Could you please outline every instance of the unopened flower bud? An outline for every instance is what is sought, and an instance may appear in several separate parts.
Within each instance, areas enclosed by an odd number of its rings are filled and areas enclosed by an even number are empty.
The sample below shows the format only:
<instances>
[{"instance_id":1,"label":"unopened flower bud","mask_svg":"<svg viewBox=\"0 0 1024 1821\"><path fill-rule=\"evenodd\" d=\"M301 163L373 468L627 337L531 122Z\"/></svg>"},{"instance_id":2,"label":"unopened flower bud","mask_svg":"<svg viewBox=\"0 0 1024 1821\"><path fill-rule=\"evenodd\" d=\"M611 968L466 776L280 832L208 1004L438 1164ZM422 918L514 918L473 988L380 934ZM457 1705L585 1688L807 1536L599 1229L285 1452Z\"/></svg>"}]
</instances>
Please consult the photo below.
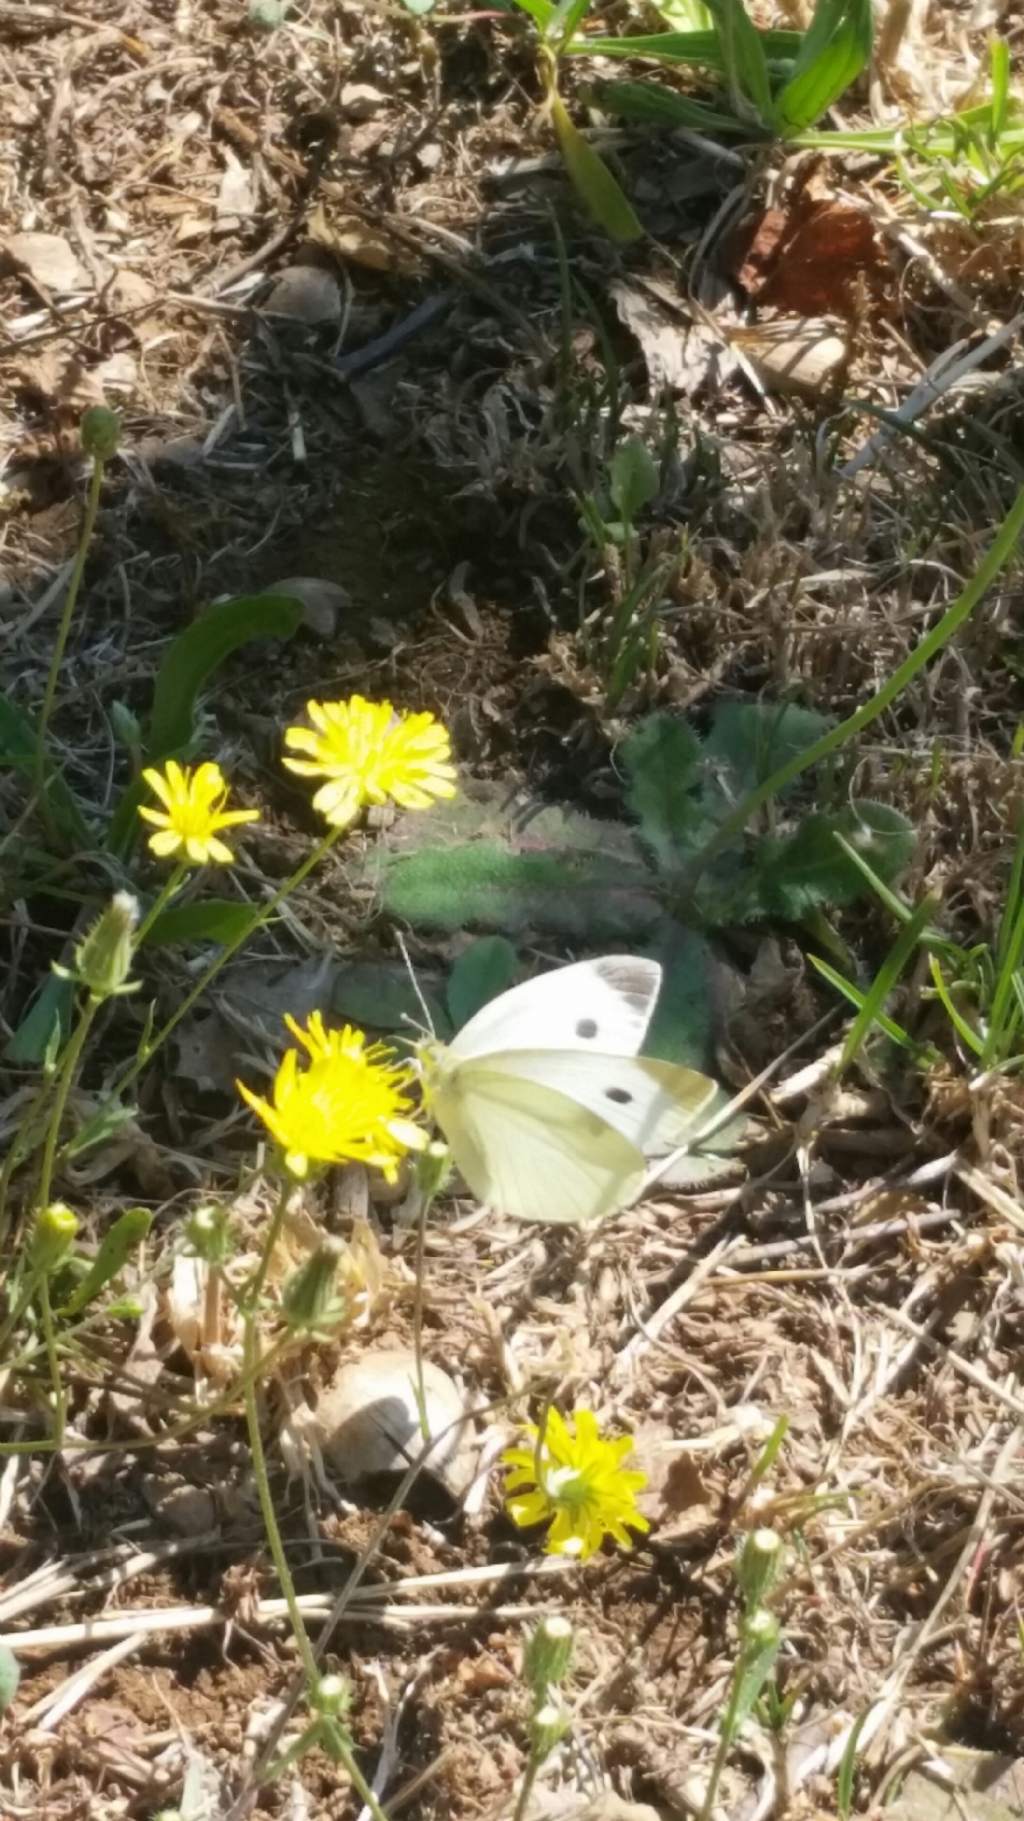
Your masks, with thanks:
<instances>
[{"instance_id":1,"label":"unopened flower bud","mask_svg":"<svg viewBox=\"0 0 1024 1821\"><path fill-rule=\"evenodd\" d=\"M541 1621L528 1639L524 1655L524 1675L539 1707L547 1704L550 1690L559 1686L567 1672L571 1658L573 1643L573 1628L568 1620L560 1616L552 1616Z\"/></svg>"},{"instance_id":2,"label":"unopened flower bud","mask_svg":"<svg viewBox=\"0 0 1024 1821\"><path fill-rule=\"evenodd\" d=\"M333 1294L338 1269L346 1250L342 1240L328 1236L324 1238L309 1259L286 1281L282 1294L282 1312L287 1325L294 1331L312 1331L332 1325L342 1311Z\"/></svg>"},{"instance_id":3,"label":"unopened flower bud","mask_svg":"<svg viewBox=\"0 0 1024 1821\"><path fill-rule=\"evenodd\" d=\"M137 898L126 892L118 892L75 950L75 977L97 1003L135 989L137 984L129 981L139 909Z\"/></svg>"},{"instance_id":4,"label":"unopened flower bud","mask_svg":"<svg viewBox=\"0 0 1024 1821\"><path fill-rule=\"evenodd\" d=\"M208 1265L221 1267L229 1259L233 1251L232 1238L227 1210L219 1204L209 1202L195 1209L185 1222L185 1238L190 1251Z\"/></svg>"},{"instance_id":5,"label":"unopened flower bud","mask_svg":"<svg viewBox=\"0 0 1024 1821\"><path fill-rule=\"evenodd\" d=\"M748 1611L753 1612L761 1606L779 1580L784 1562L784 1548L782 1538L772 1529L765 1527L756 1529L747 1535L741 1547L737 1561L736 1576Z\"/></svg>"},{"instance_id":6,"label":"unopened flower bud","mask_svg":"<svg viewBox=\"0 0 1024 1821\"><path fill-rule=\"evenodd\" d=\"M83 451L102 461L108 461L116 452L119 445L121 429L120 419L116 413L105 406L92 406L84 412L80 425L80 434Z\"/></svg>"},{"instance_id":7,"label":"unopened flower bud","mask_svg":"<svg viewBox=\"0 0 1024 1821\"><path fill-rule=\"evenodd\" d=\"M312 1695L312 1704L322 1714L335 1717L343 1715L348 1711L351 1695L350 1685L344 1676L337 1674L327 1674L320 1678Z\"/></svg>"},{"instance_id":8,"label":"unopened flower bud","mask_svg":"<svg viewBox=\"0 0 1024 1821\"><path fill-rule=\"evenodd\" d=\"M76 1238L80 1225L77 1215L63 1202L53 1202L40 1212L36 1219L31 1242L31 1264L34 1269L50 1273L68 1251Z\"/></svg>"},{"instance_id":9,"label":"unopened flower bud","mask_svg":"<svg viewBox=\"0 0 1024 1821\"><path fill-rule=\"evenodd\" d=\"M432 1141L415 1155L414 1168L416 1185L422 1197L429 1202L445 1187L452 1168L452 1157L447 1145L439 1141Z\"/></svg>"},{"instance_id":10,"label":"unopened flower bud","mask_svg":"<svg viewBox=\"0 0 1024 1821\"><path fill-rule=\"evenodd\" d=\"M545 1759L565 1735L569 1727L569 1717L562 1708L549 1701L532 1716L531 1728L533 1751L538 1761Z\"/></svg>"}]
</instances>

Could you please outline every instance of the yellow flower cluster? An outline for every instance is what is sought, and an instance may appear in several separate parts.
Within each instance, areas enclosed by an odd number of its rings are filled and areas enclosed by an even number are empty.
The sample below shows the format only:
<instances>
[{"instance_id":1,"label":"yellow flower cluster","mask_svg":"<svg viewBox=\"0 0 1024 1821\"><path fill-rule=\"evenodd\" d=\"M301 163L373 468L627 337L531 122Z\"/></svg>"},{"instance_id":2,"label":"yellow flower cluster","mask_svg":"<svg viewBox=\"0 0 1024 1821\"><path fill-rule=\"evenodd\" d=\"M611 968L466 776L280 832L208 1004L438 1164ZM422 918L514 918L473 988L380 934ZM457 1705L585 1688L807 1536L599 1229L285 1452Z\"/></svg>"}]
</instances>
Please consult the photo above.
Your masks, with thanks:
<instances>
[{"instance_id":1,"label":"yellow flower cluster","mask_svg":"<svg viewBox=\"0 0 1024 1821\"><path fill-rule=\"evenodd\" d=\"M409 1117L415 1106L406 1091L414 1076L384 1044L369 1044L357 1029L327 1030L320 1012L314 1012L303 1027L290 1017L284 1021L302 1049L289 1048L279 1067L268 1099L239 1082L239 1090L279 1145L287 1171L300 1179L316 1166L357 1160L378 1168L391 1180L404 1153L427 1144L423 1130ZM373 703L357 694L344 701L306 703L311 727L290 726L284 735L287 749L305 756L283 760L288 769L300 776L324 780L312 801L332 830L348 828L364 807L391 802L408 809L426 809L436 800L455 796L456 779L448 730L429 713L398 713L389 701ZM232 863L235 855L220 837L222 830L258 819L256 810L226 809L228 788L218 765L207 761L193 770L169 759L161 769L149 768L142 775L161 807L141 806L139 815L156 829L148 844L157 857L175 859L179 867Z\"/></svg>"},{"instance_id":2,"label":"yellow flower cluster","mask_svg":"<svg viewBox=\"0 0 1024 1821\"><path fill-rule=\"evenodd\" d=\"M581 1408L572 1413L573 1430L554 1407L545 1416L543 1438L537 1425L523 1426L532 1446L507 1449L501 1460L511 1470L506 1483L505 1505L514 1523L521 1528L549 1522L545 1553L566 1555L582 1561L594 1554L608 1535L625 1550L633 1546L628 1527L645 1533L650 1526L636 1506L636 1494L648 1483L645 1473L627 1469L622 1465L634 1448L630 1435L602 1438L594 1412Z\"/></svg>"}]
</instances>

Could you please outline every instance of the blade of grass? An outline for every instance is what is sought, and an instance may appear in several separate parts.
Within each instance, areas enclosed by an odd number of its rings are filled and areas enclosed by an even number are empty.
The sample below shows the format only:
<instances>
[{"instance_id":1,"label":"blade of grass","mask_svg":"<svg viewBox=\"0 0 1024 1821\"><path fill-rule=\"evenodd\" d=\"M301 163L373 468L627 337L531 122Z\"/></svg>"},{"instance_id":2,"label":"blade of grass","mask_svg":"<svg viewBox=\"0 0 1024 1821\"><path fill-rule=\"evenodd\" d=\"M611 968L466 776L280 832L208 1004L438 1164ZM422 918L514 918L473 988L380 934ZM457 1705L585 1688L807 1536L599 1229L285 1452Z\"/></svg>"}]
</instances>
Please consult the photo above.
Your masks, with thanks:
<instances>
[{"instance_id":1,"label":"blade of grass","mask_svg":"<svg viewBox=\"0 0 1024 1821\"><path fill-rule=\"evenodd\" d=\"M899 933L892 947L876 974L848 1033L836 1070L838 1078L852 1065L873 1027L878 1023L882 1009L918 944L918 940L937 902L935 897L928 895L923 899Z\"/></svg>"},{"instance_id":2,"label":"blade of grass","mask_svg":"<svg viewBox=\"0 0 1024 1821\"><path fill-rule=\"evenodd\" d=\"M859 1011L864 1007L866 994L851 981L819 956L811 954L808 958L817 973ZM921 1048L904 1028L883 1012L876 1015L876 1023L886 1036L903 1048L917 1052Z\"/></svg>"},{"instance_id":3,"label":"blade of grass","mask_svg":"<svg viewBox=\"0 0 1024 1821\"><path fill-rule=\"evenodd\" d=\"M712 32L646 34L619 37L607 36L579 37L565 47L568 55L597 55L616 58L647 57L660 62L698 65L724 73L725 65L719 34ZM757 34L765 58L770 62L794 60L800 52L802 33L786 30L769 30Z\"/></svg>"},{"instance_id":4,"label":"blade of grass","mask_svg":"<svg viewBox=\"0 0 1024 1821\"><path fill-rule=\"evenodd\" d=\"M761 125L768 125L772 120L773 102L766 54L762 39L745 9L743 0L710 0L711 9L717 20L719 42L730 99L735 112L743 119L752 114Z\"/></svg>"},{"instance_id":5,"label":"blade of grass","mask_svg":"<svg viewBox=\"0 0 1024 1821\"><path fill-rule=\"evenodd\" d=\"M611 81L595 85L595 97L600 105L625 119L673 128L681 127L704 133L729 134L750 138L752 128L725 112L653 83L621 81Z\"/></svg>"},{"instance_id":6,"label":"blade of grass","mask_svg":"<svg viewBox=\"0 0 1024 1821\"><path fill-rule=\"evenodd\" d=\"M954 1003L937 957L929 956L929 966L935 991L952 1025L971 1052L981 1058L984 1046L983 1040L963 1016Z\"/></svg>"},{"instance_id":7,"label":"blade of grass","mask_svg":"<svg viewBox=\"0 0 1024 1821\"><path fill-rule=\"evenodd\" d=\"M550 100L551 114L560 151L572 183L592 217L612 239L621 244L627 244L643 237L644 230L631 205L608 166L575 126L558 93L552 93Z\"/></svg>"},{"instance_id":8,"label":"blade of grass","mask_svg":"<svg viewBox=\"0 0 1024 1821\"><path fill-rule=\"evenodd\" d=\"M870 61L872 46L872 16L870 0L820 0L790 78L773 104L771 119L778 132L787 138L816 123L857 78Z\"/></svg>"}]
</instances>

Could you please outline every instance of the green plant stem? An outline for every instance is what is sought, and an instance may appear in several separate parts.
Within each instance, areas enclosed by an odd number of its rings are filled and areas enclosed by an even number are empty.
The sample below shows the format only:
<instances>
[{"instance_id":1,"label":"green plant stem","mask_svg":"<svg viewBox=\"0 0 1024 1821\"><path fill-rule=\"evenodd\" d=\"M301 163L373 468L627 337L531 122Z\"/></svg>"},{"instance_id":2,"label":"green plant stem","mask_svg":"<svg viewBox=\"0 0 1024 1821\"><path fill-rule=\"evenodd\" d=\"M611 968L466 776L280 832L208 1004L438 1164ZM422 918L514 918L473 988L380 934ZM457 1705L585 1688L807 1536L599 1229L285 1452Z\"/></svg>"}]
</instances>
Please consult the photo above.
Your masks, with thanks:
<instances>
[{"instance_id":1,"label":"green plant stem","mask_svg":"<svg viewBox=\"0 0 1024 1821\"><path fill-rule=\"evenodd\" d=\"M142 945L154 924L163 911L179 890L181 884L190 869L188 861L176 865L135 933L134 944L136 950Z\"/></svg>"},{"instance_id":2,"label":"green plant stem","mask_svg":"<svg viewBox=\"0 0 1024 1821\"><path fill-rule=\"evenodd\" d=\"M243 1364L246 1378L244 1402L254 1478L256 1482L264 1527L281 1589L287 1604L296 1644L312 1695L319 1678L318 1667L299 1606L276 1515L267 1469L259 1418L257 1384L263 1363L260 1356L257 1307L252 1304L244 1316Z\"/></svg>"},{"instance_id":3,"label":"green plant stem","mask_svg":"<svg viewBox=\"0 0 1024 1821\"><path fill-rule=\"evenodd\" d=\"M58 680L98 512L105 467L103 459L98 455L93 457L93 466L77 551L53 650L37 728L34 776L34 789L48 834L53 840L55 833L46 786L46 749L48 730L55 702Z\"/></svg>"},{"instance_id":4,"label":"green plant stem","mask_svg":"<svg viewBox=\"0 0 1024 1821\"><path fill-rule=\"evenodd\" d=\"M153 1037L143 1046L135 1060L115 1082L110 1092L110 1101L116 1101L138 1076L196 1003L220 971L252 935L267 923L279 905L295 891L309 873L335 844L346 830L332 828L301 864L253 917L252 921L236 936L226 943L173 1014Z\"/></svg>"},{"instance_id":5,"label":"green plant stem","mask_svg":"<svg viewBox=\"0 0 1024 1821\"><path fill-rule=\"evenodd\" d=\"M79 1062L92 1025L100 1008L100 1002L90 995L84 1002L76 1027L68 1041L58 1067L53 1106L50 1113L43 1153L37 1197L38 1207L41 1212L49 1205L56 1163L58 1142L69 1095L77 1072Z\"/></svg>"},{"instance_id":6,"label":"green plant stem","mask_svg":"<svg viewBox=\"0 0 1024 1821\"><path fill-rule=\"evenodd\" d=\"M1024 492L1022 488L974 574L953 603L880 689L850 716L801 753L796 754L762 783L754 787L722 822L685 873L684 890L689 896L713 858L743 834L752 816L804 772L854 738L881 715L919 673L957 633L1007 563L1024 528Z\"/></svg>"},{"instance_id":7,"label":"green plant stem","mask_svg":"<svg viewBox=\"0 0 1024 1821\"><path fill-rule=\"evenodd\" d=\"M523 1821L540 1765L540 1760L535 1750L531 1750L530 1757L521 1784L513 1816L511 1821Z\"/></svg>"},{"instance_id":8,"label":"green plant stem","mask_svg":"<svg viewBox=\"0 0 1024 1821\"><path fill-rule=\"evenodd\" d=\"M34 1146L27 1141L35 1129L53 1082L45 1077L40 1083L20 1119L10 1142L3 1164L0 1168L0 1257L4 1253L9 1224L8 1195L12 1178L18 1166L31 1151Z\"/></svg>"},{"instance_id":9,"label":"green plant stem","mask_svg":"<svg viewBox=\"0 0 1024 1821\"><path fill-rule=\"evenodd\" d=\"M415 1277L413 1319L413 1346L415 1362L417 1411L424 1445L432 1441L427 1407L423 1345L423 1327L425 1308L425 1257L427 1224L436 1191L421 1193L417 1224L415 1259Z\"/></svg>"},{"instance_id":10,"label":"green plant stem","mask_svg":"<svg viewBox=\"0 0 1024 1821\"><path fill-rule=\"evenodd\" d=\"M55 1452L61 1451L65 1441L67 1400L62 1377L51 1303L48 1274L44 1272L39 1283L39 1306L50 1378L54 1414L53 1439Z\"/></svg>"}]
</instances>

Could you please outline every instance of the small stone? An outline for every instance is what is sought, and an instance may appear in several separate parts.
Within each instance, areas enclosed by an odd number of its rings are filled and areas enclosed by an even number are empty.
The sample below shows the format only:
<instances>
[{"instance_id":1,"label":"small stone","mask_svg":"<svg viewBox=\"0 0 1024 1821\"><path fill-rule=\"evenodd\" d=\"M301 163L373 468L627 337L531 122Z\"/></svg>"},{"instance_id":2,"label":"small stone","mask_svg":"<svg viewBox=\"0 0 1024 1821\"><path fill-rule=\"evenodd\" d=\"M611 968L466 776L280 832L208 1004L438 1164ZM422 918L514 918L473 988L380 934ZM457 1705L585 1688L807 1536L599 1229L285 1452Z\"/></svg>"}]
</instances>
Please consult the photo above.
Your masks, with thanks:
<instances>
[{"instance_id":1,"label":"small stone","mask_svg":"<svg viewBox=\"0 0 1024 1821\"><path fill-rule=\"evenodd\" d=\"M312 324L340 322L342 311L339 286L331 273L318 266L304 265L285 268L278 276L263 306L267 312L290 318L294 321Z\"/></svg>"},{"instance_id":2,"label":"small stone","mask_svg":"<svg viewBox=\"0 0 1024 1821\"><path fill-rule=\"evenodd\" d=\"M65 292L91 288L91 280L64 236L40 232L23 232L9 236L4 243L4 252L9 263L28 273L33 280L48 290Z\"/></svg>"},{"instance_id":3,"label":"small stone","mask_svg":"<svg viewBox=\"0 0 1024 1821\"><path fill-rule=\"evenodd\" d=\"M319 1395L312 1427L326 1462L343 1481L353 1483L380 1474L404 1474L424 1449L416 1396L416 1361L412 1352L404 1349L375 1349L341 1366L330 1385ZM466 1459L466 1412L462 1396L450 1376L428 1360L423 1367L427 1419L431 1434L438 1439L425 1469L455 1492L463 1491L471 1476Z\"/></svg>"},{"instance_id":4,"label":"small stone","mask_svg":"<svg viewBox=\"0 0 1024 1821\"><path fill-rule=\"evenodd\" d=\"M340 110L352 120L364 120L370 118L386 105L388 97L381 91L370 84L355 82L343 84L339 97Z\"/></svg>"}]
</instances>

